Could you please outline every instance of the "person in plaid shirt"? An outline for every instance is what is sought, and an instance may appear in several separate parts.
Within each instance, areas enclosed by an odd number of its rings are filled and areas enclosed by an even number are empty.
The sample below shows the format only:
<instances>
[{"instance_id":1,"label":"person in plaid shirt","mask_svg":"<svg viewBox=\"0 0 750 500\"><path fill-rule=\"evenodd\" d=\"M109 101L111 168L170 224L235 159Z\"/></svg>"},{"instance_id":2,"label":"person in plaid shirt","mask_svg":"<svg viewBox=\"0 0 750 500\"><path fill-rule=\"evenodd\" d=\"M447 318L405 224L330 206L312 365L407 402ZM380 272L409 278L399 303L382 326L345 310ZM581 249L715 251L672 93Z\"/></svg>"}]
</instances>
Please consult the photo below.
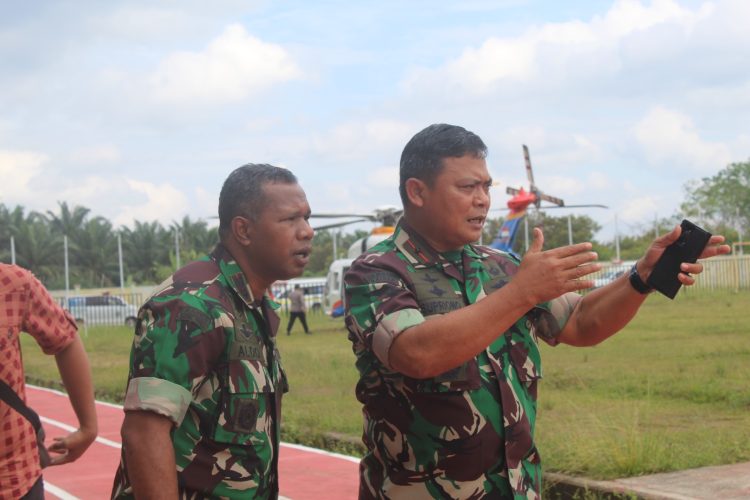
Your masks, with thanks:
<instances>
[{"instance_id":1,"label":"person in plaid shirt","mask_svg":"<svg viewBox=\"0 0 750 500\"><path fill-rule=\"evenodd\" d=\"M72 317L56 303L41 283L29 271L17 266L0 263L0 378L25 401L25 386L19 335L22 331L30 334L46 354L54 355L62 379L79 422L79 429L54 441L49 447L52 457L50 465L58 465L74 461L80 457L97 436L97 422L89 364L83 345L77 333L77 327ZM42 475L35 431L31 423L3 401L0 401L0 424L2 431L0 442L0 500L13 499L44 499Z\"/></svg>"}]
</instances>

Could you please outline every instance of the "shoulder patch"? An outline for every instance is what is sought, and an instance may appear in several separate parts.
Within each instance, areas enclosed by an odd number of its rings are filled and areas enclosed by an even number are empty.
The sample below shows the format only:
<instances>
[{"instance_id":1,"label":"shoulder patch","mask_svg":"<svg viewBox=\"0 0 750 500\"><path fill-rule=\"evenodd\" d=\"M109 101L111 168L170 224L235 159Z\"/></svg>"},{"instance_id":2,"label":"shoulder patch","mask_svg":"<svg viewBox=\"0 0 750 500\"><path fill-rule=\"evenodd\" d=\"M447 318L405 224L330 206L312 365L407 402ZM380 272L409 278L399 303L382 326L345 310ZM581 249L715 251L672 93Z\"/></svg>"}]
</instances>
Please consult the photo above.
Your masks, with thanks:
<instances>
[{"instance_id":1,"label":"shoulder patch","mask_svg":"<svg viewBox=\"0 0 750 500\"><path fill-rule=\"evenodd\" d=\"M181 321L188 321L193 323L200 327L203 330L209 330L213 325L214 321L209 315L197 309L191 307L180 309L177 315L177 319Z\"/></svg>"}]
</instances>

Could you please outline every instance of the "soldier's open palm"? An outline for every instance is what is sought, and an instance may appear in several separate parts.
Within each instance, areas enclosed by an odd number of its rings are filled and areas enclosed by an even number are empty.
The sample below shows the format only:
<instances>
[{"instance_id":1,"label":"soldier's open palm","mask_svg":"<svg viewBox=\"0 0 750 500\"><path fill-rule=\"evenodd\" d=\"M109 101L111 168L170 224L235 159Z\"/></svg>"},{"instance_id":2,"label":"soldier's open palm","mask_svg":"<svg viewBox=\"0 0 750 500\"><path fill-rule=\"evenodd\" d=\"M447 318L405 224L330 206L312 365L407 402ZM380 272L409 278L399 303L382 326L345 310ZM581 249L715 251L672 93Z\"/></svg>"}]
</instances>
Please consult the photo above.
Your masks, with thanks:
<instances>
[{"instance_id":1,"label":"soldier's open palm","mask_svg":"<svg viewBox=\"0 0 750 500\"><path fill-rule=\"evenodd\" d=\"M585 276L601 269L601 264L593 263L598 257L596 253L591 251L592 245L588 242L565 246L543 251L544 236L542 230L534 227L532 244L524 256L518 272L513 279L519 290L527 296L530 303L536 304L554 299L565 293L593 287L593 281L580 279Z\"/></svg>"}]
</instances>

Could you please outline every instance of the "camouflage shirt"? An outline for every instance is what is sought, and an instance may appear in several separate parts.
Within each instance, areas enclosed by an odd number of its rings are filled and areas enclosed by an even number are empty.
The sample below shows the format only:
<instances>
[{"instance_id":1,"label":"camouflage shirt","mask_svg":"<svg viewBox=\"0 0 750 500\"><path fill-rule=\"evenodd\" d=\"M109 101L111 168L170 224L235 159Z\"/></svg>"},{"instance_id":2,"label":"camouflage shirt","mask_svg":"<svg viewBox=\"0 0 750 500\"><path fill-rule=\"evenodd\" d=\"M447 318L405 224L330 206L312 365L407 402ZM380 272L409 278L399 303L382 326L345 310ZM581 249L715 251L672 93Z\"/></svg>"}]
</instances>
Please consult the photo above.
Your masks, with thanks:
<instances>
[{"instance_id":1,"label":"camouflage shirt","mask_svg":"<svg viewBox=\"0 0 750 500\"><path fill-rule=\"evenodd\" d=\"M279 421L282 393L288 390L276 343L276 336L279 320L274 310L277 306L265 296L256 302L240 268L223 246L219 244L211 254L180 269L153 294L140 310L130 360L129 380L124 406L125 410L147 410L166 416L174 422L172 437L175 454L180 498L276 498L278 494L277 466L279 443ZM124 454L115 479L113 498L132 498Z\"/></svg>"},{"instance_id":2,"label":"camouflage shirt","mask_svg":"<svg viewBox=\"0 0 750 500\"><path fill-rule=\"evenodd\" d=\"M424 322L429 315L446 313L477 302L506 284L516 272L520 262L513 256L486 247L467 245L457 252L437 253L402 220L393 236L356 260L345 276L347 313L346 322L360 377L356 390L358 400L364 405L364 442L368 450L360 465L360 498L453 498L468 499L491 498L539 498L541 487L540 458L533 439L536 411L537 384L541 370L537 336L554 345L577 299L568 296L533 308L473 359L456 368L431 379L419 380L400 374L389 365L389 350L393 340L407 328Z\"/></svg>"}]
</instances>

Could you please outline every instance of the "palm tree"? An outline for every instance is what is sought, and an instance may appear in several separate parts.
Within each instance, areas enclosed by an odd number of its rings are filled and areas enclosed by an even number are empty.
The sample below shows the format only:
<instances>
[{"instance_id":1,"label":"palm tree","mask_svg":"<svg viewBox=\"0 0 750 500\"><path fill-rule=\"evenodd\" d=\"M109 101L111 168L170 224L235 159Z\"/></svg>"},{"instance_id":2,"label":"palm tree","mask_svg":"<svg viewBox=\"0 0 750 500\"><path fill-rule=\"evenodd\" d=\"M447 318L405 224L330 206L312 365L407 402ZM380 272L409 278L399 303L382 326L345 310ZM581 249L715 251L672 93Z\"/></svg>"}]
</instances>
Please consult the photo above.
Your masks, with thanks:
<instances>
[{"instance_id":1,"label":"palm tree","mask_svg":"<svg viewBox=\"0 0 750 500\"><path fill-rule=\"evenodd\" d=\"M119 283L119 268L116 237L112 229L112 224L103 217L96 217L86 222L76 238L75 261L77 265L76 275L81 278L83 286L104 287Z\"/></svg>"},{"instance_id":2,"label":"palm tree","mask_svg":"<svg viewBox=\"0 0 750 500\"><path fill-rule=\"evenodd\" d=\"M122 241L125 264L134 280L139 283L156 283L159 279L158 267L169 265L169 251L171 247L171 241L170 234L157 222L148 222L134 221L134 229L124 228Z\"/></svg>"},{"instance_id":3,"label":"palm tree","mask_svg":"<svg viewBox=\"0 0 750 500\"><path fill-rule=\"evenodd\" d=\"M23 209L17 210L15 216L21 216L21 220L16 220L17 228L14 235L15 239L16 255L17 264L34 272L47 287L56 288L62 288L64 284L64 262L63 241L61 237L51 232L46 219L41 213L31 212L26 218L22 218Z\"/></svg>"},{"instance_id":4,"label":"palm tree","mask_svg":"<svg viewBox=\"0 0 750 500\"><path fill-rule=\"evenodd\" d=\"M211 251L218 242L218 232L217 228L209 228L205 220L199 219L193 222L189 216L185 216L180 223L175 221L171 228L179 230L180 246L180 255L182 263L197 259L199 257Z\"/></svg>"},{"instance_id":5,"label":"palm tree","mask_svg":"<svg viewBox=\"0 0 750 500\"><path fill-rule=\"evenodd\" d=\"M50 211L47 211L47 217L49 221L51 230L56 233L62 235L67 235L69 239L75 240L76 236L82 231L89 213L91 209L76 205L71 209L66 202L58 202L60 212L59 216Z\"/></svg>"}]
</instances>

